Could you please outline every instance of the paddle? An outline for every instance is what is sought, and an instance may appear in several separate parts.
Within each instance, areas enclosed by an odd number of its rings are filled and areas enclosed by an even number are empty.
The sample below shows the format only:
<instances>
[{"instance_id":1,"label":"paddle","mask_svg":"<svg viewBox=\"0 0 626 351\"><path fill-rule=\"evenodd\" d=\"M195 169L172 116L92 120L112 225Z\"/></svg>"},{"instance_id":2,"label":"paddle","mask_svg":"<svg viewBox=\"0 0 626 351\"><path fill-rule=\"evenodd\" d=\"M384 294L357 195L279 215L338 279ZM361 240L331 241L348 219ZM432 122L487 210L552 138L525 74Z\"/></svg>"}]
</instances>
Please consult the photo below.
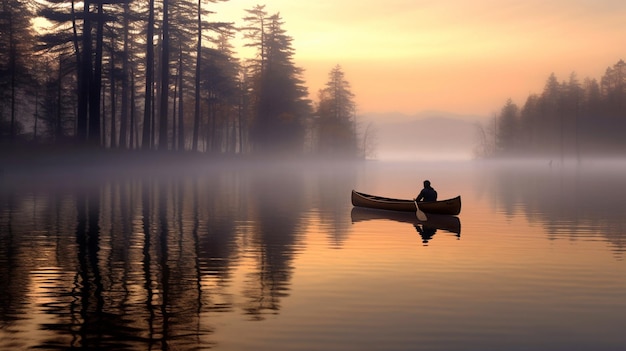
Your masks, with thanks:
<instances>
[{"instance_id":1,"label":"paddle","mask_svg":"<svg viewBox=\"0 0 626 351\"><path fill-rule=\"evenodd\" d=\"M427 221L427 217L424 212L422 212L419 208L417 201L413 201L415 202L416 210L416 215L418 219L418 220L423 221Z\"/></svg>"}]
</instances>

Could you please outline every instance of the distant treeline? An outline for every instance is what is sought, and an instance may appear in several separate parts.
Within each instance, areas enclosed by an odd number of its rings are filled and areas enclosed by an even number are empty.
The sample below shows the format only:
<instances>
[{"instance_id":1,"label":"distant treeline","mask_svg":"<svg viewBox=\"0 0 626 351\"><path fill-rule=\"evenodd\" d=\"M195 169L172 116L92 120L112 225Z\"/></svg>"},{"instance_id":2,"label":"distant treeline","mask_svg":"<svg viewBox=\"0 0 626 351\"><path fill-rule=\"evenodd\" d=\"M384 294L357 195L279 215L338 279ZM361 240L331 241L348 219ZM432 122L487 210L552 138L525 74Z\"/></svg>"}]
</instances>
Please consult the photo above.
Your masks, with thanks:
<instances>
[{"instance_id":1,"label":"distant treeline","mask_svg":"<svg viewBox=\"0 0 626 351\"><path fill-rule=\"evenodd\" d=\"M493 157L523 156L576 157L604 155L609 156L626 156L626 140L624 136L626 131L626 63L622 59L606 70L599 83L596 79L587 78L581 83L575 73L571 74L568 81L559 82L554 74L550 75L541 94L531 94L521 108L509 99L491 122L481 129L482 142L478 151L480 156Z\"/></svg>"},{"instance_id":2,"label":"distant treeline","mask_svg":"<svg viewBox=\"0 0 626 351\"><path fill-rule=\"evenodd\" d=\"M269 14L261 4L247 10L241 24L211 21L210 0L82 0L0 0L0 144L5 150L34 145L74 145L81 148L207 152L217 154L265 154L275 152L297 154L303 153L340 155L347 157L362 156L364 147L358 147L353 94L340 66L331 69L326 87L319 92L319 102L314 106L302 79L302 70L294 65L292 39L283 28L284 22L279 14ZM247 47L254 49L254 58L237 58L231 41L237 33L242 33ZM35 18L45 18L49 24L43 29L34 28Z\"/></svg>"}]
</instances>

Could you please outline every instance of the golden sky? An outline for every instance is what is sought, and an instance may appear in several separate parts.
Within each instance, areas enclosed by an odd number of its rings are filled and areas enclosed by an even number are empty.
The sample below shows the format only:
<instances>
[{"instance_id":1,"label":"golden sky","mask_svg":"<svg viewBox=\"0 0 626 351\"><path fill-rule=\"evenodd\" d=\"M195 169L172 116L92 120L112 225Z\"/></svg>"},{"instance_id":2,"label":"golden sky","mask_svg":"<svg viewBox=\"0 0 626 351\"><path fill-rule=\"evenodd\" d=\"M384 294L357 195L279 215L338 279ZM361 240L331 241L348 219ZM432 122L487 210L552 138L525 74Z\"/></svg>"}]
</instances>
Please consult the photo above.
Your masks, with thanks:
<instances>
[{"instance_id":1,"label":"golden sky","mask_svg":"<svg viewBox=\"0 0 626 351\"><path fill-rule=\"evenodd\" d=\"M306 70L304 76L312 98L317 99L317 92L327 80L329 71L337 64L341 65L355 95L359 113L382 112L399 112L411 114L426 110L437 110L464 114L491 115L502 107L508 97L521 106L530 93L540 93L549 74L554 72L559 80L567 80L574 70L580 81L587 77L600 79L607 67L626 57L626 0L438 0L321 0L311 1L273 0L265 3L254 0L233 0L210 6L218 18L240 24L245 10L264 3L270 15L279 12L285 22L284 28L293 39L296 65Z\"/></svg>"}]
</instances>

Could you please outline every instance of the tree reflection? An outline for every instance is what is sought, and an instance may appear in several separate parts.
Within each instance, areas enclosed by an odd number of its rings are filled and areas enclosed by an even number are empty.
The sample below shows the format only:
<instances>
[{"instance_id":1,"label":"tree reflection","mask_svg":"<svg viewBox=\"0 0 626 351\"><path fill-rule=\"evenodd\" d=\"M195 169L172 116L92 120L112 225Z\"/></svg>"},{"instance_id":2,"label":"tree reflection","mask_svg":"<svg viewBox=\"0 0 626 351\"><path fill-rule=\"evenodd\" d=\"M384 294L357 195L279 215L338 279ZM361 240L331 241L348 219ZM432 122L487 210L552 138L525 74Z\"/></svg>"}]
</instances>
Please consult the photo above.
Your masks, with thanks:
<instances>
[{"instance_id":1,"label":"tree reflection","mask_svg":"<svg viewBox=\"0 0 626 351\"><path fill-rule=\"evenodd\" d=\"M99 226L100 208L100 195L99 190L79 192L76 197L77 213L76 241L77 245L77 259L78 265L76 271L77 290L76 295L81 303L79 307L79 316L75 316L81 321L78 331L75 336L73 347L79 346L84 348L101 346L100 336L104 334L104 310L103 285L98 254L100 249L100 230Z\"/></svg>"},{"instance_id":2,"label":"tree reflection","mask_svg":"<svg viewBox=\"0 0 626 351\"><path fill-rule=\"evenodd\" d=\"M252 175L237 171L213 171L187 177L159 176L141 178L85 179L78 175L65 183L42 186L35 191L0 191L0 333L15 331L0 342L0 347L59 349L74 348L105 348L123 350L177 349L186 350L213 347L215 313L242 313L253 320L262 320L269 314L279 313L283 299L288 296L294 268L294 259L303 246L303 235L309 223L305 215L311 205L307 199L314 197L320 206L330 206L331 211L321 215L332 242L341 243L347 220L331 214L338 211L337 197L325 198L323 189L331 183L331 177L320 182L305 180L308 174L295 169L291 171L278 170ZM307 184L319 185L319 198L303 192ZM38 321L35 326L39 331L34 338L32 318Z\"/></svg>"},{"instance_id":3,"label":"tree reflection","mask_svg":"<svg viewBox=\"0 0 626 351\"><path fill-rule=\"evenodd\" d=\"M252 187L257 190L251 193L253 197L250 201L254 210L254 222L256 226L253 236L251 249L249 253L255 265L247 275L243 294L246 299L244 306L245 313L251 316L252 320L263 320L266 313L276 313L280 308L280 299L288 296L289 284L293 269L292 260L301 239L299 235L302 231L301 214L304 210L304 202L302 196L302 181L299 173L282 174L279 170L255 177L252 181ZM275 184L281 184L280 191L276 191Z\"/></svg>"},{"instance_id":4,"label":"tree reflection","mask_svg":"<svg viewBox=\"0 0 626 351\"><path fill-rule=\"evenodd\" d=\"M626 214L626 199L621 192L624 187L623 172L619 167L600 166L552 165L547 164L530 167L519 166L495 167L490 174L495 178L491 181L483 181L482 184L491 184L495 187L493 203L509 215L522 210L531 222L540 222L546 229L552 241L564 237L575 239L593 236L599 236L612 246L615 253L620 256L626 251L626 231L624 231L623 219Z\"/></svg>"},{"instance_id":5,"label":"tree reflection","mask_svg":"<svg viewBox=\"0 0 626 351\"><path fill-rule=\"evenodd\" d=\"M336 167L322 169L317 177L318 190L319 198L320 220L328 234L329 240L334 247L339 248L342 246L350 231L350 221L346 218L344 210L347 200L346 193L346 189L351 189L354 183L355 174L353 167L342 167L336 164Z\"/></svg>"},{"instance_id":6,"label":"tree reflection","mask_svg":"<svg viewBox=\"0 0 626 351\"><path fill-rule=\"evenodd\" d=\"M14 228L15 194L12 192L4 196L0 195L0 204L2 205L0 213L0 245L0 289L3 293L0 294L0 330L4 329L8 329L12 322L20 312L16 307L22 304L20 300L24 297L20 292L20 288L21 282L17 281L20 277L24 277L23 272L15 272L21 265L16 256L16 248Z\"/></svg>"}]
</instances>

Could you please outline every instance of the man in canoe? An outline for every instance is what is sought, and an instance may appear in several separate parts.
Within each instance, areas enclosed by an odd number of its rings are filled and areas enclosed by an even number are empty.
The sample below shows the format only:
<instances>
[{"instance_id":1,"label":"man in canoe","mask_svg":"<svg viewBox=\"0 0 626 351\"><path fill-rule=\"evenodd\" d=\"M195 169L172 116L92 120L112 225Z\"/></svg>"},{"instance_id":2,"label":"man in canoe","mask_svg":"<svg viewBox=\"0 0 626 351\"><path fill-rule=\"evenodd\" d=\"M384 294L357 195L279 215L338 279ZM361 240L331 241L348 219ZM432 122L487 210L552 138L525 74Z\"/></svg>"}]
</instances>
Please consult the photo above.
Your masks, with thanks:
<instances>
[{"instance_id":1,"label":"man in canoe","mask_svg":"<svg viewBox=\"0 0 626 351\"><path fill-rule=\"evenodd\" d=\"M430 181L425 179L423 183L424 187L420 192L415 201L419 202L420 201L436 201L437 199L437 194L436 190L432 187Z\"/></svg>"}]
</instances>

